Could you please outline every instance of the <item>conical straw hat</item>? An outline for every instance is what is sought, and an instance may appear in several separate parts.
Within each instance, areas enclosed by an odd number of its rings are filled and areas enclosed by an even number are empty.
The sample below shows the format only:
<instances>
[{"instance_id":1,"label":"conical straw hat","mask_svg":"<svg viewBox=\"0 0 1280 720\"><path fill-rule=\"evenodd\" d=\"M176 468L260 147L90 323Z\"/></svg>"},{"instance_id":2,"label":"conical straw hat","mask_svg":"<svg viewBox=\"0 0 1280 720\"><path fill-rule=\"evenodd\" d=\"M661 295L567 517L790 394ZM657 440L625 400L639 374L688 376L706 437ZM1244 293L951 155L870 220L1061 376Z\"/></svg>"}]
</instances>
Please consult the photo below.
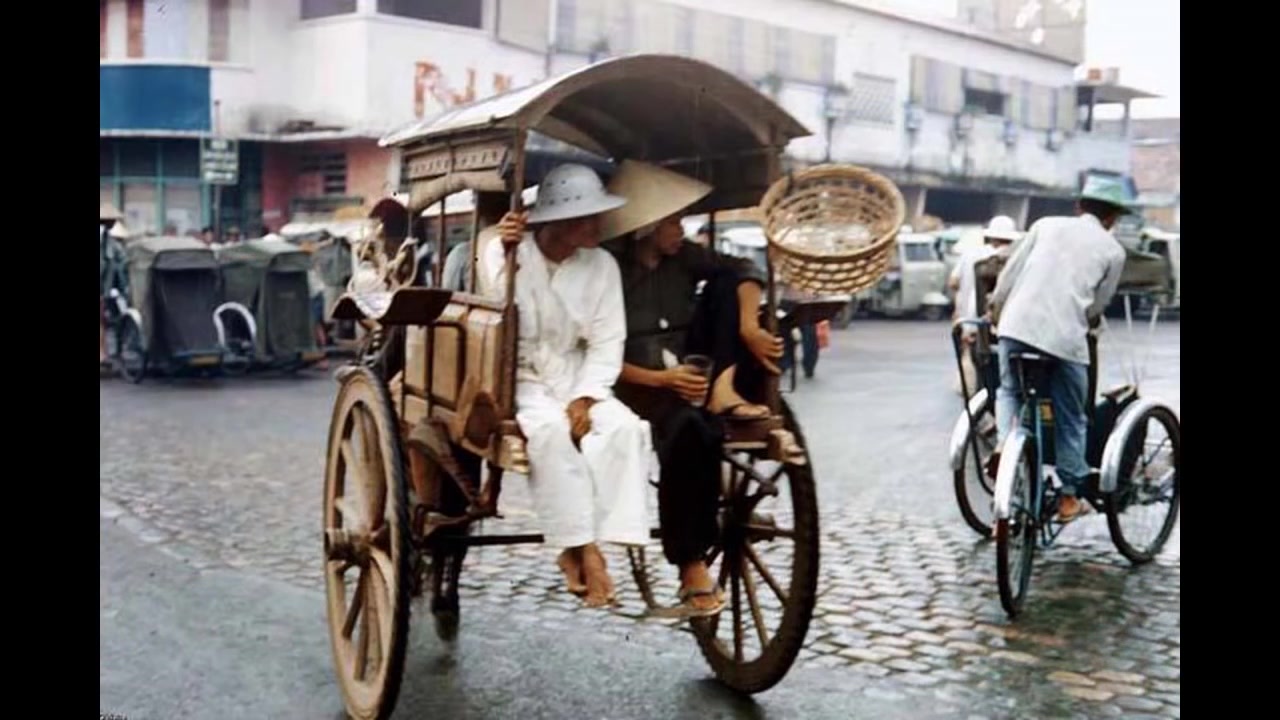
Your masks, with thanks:
<instances>
[{"instance_id":1,"label":"conical straw hat","mask_svg":"<svg viewBox=\"0 0 1280 720\"><path fill-rule=\"evenodd\" d=\"M712 187L697 180L652 164L626 159L607 187L610 193L626 198L627 204L604 215L602 238L608 240L661 220L691 206L710 194Z\"/></svg>"}]
</instances>

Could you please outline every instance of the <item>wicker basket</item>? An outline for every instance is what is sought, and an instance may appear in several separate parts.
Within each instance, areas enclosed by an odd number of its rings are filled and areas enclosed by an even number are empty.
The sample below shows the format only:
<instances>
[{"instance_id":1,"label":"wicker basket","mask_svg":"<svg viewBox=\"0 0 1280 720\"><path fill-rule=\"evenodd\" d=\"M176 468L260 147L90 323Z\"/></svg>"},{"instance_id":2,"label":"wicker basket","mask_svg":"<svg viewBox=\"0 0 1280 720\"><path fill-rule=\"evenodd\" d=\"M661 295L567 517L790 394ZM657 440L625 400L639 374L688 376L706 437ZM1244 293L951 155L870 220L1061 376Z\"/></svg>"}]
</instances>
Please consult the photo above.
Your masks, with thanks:
<instances>
[{"instance_id":1,"label":"wicker basket","mask_svg":"<svg viewBox=\"0 0 1280 720\"><path fill-rule=\"evenodd\" d=\"M896 237L905 217L905 203L899 189L887 178L863 168L845 165L819 165L780 179L767 192L760 205L774 269L782 281L795 289L824 294L854 294L877 283L887 271L896 245ZM806 234L822 237L821 241L801 242L799 237Z\"/></svg>"}]
</instances>

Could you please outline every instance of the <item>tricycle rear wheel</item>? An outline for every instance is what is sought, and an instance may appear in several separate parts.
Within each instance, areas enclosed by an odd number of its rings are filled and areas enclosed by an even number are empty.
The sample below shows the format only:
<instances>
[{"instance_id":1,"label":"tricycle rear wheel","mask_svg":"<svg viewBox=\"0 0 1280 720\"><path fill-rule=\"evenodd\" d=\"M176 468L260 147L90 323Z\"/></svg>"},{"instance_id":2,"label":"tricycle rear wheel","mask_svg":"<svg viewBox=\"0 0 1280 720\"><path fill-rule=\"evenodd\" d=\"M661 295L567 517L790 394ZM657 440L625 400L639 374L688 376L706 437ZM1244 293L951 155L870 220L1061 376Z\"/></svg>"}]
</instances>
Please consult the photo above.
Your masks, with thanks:
<instances>
[{"instance_id":1,"label":"tricycle rear wheel","mask_svg":"<svg viewBox=\"0 0 1280 720\"><path fill-rule=\"evenodd\" d=\"M1122 441L1124 459L1117 488L1105 496L1105 507L1109 532L1116 548L1132 563L1141 564L1151 561L1162 549L1174 528L1180 507L1180 426L1172 411L1162 405L1146 408L1129 429Z\"/></svg>"},{"instance_id":2,"label":"tricycle rear wheel","mask_svg":"<svg viewBox=\"0 0 1280 720\"><path fill-rule=\"evenodd\" d=\"M994 481L987 474L987 464L996 447L996 425L993 408L989 405L973 417L977 427L970 427L965 443L961 467L953 472L953 483L959 509L966 523L983 538L990 538L993 534L994 515L993 508Z\"/></svg>"}]
</instances>

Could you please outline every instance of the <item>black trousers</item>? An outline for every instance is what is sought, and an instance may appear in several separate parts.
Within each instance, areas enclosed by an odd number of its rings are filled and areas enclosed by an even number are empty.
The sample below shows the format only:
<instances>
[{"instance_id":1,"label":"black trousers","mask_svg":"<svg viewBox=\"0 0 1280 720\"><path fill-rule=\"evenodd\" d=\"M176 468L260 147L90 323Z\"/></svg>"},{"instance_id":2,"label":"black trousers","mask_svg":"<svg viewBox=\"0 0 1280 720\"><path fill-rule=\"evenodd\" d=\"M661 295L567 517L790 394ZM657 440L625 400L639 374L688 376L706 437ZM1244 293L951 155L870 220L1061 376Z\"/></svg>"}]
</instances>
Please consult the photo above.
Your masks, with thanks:
<instances>
[{"instance_id":1,"label":"black trousers","mask_svg":"<svg viewBox=\"0 0 1280 720\"><path fill-rule=\"evenodd\" d=\"M619 383L615 389L618 398L650 423L661 466L659 486L659 516L664 554L669 562L678 566L703 558L718 538L717 516L724 428L721 420L704 409L696 408L672 391ZM732 365L737 365L735 386L745 399L757 401L762 395L764 372L740 341L736 275L726 271L709 278L703 289L686 340L685 354L705 354L714 361L713 378Z\"/></svg>"}]
</instances>

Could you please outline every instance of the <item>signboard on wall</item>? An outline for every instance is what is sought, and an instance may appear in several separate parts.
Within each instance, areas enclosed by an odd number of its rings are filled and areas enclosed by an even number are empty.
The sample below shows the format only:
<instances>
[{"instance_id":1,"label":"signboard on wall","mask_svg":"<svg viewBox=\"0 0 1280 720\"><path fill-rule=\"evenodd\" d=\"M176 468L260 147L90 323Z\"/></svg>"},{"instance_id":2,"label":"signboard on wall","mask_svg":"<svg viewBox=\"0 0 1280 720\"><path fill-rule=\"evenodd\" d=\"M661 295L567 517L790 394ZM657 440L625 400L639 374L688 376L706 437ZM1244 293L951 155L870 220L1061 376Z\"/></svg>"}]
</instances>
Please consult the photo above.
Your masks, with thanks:
<instances>
[{"instance_id":1,"label":"signboard on wall","mask_svg":"<svg viewBox=\"0 0 1280 720\"><path fill-rule=\"evenodd\" d=\"M201 141L201 172L204 182L216 185L236 185L238 181L238 145L237 141L218 138L206 138Z\"/></svg>"}]
</instances>

